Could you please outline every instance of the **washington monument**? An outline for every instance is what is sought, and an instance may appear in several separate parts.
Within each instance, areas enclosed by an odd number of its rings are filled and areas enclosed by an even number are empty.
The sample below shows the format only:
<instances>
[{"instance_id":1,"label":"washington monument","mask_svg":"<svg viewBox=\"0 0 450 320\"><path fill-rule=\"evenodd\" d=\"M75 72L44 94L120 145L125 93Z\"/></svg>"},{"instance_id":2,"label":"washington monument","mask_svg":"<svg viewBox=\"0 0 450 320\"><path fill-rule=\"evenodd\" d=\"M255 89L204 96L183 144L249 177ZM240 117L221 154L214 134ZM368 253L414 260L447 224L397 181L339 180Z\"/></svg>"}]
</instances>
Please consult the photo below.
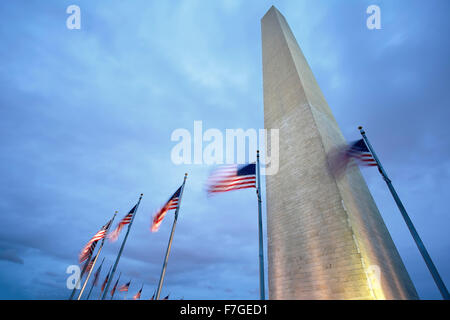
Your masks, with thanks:
<instances>
[{"instance_id":1,"label":"washington monument","mask_svg":"<svg viewBox=\"0 0 450 320\"><path fill-rule=\"evenodd\" d=\"M268 263L269 299L418 299L418 295L358 167L350 168L341 178L336 178L329 169L327 154L336 147L346 142L305 58L286 20L275 7L271 7L261 20L262 34L264 109L265 129L279 128L279 170L277 174L266 176L267 200Z\"/></svg>"}]
</instances>

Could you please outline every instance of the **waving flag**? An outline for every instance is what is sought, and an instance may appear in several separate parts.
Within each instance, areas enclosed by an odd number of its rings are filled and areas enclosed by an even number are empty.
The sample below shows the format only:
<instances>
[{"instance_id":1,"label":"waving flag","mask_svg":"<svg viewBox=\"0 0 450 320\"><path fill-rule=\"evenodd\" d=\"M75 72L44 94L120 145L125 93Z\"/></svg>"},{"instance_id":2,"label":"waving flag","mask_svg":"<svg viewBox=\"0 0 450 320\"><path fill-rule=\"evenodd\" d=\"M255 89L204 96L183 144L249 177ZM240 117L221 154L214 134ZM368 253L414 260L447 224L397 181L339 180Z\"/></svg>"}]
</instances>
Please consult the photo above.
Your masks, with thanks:
<instances>
[{"instance_id":1,"label":"waving flag","mask_svg":"<svg viewBox=\"0 0 450 320\"><path fill-rule=\"evenodd\" d=\"M120 233L124 226L130 223L135 212L137 205L137 203L130 211L118 224L116 228L108 237L110 240L111 241L113 242L117 240L120 234Z\"/></svg>"},{"instance_id":2,"label":"waving flag","mask_svg":"<svg viewBox=\"0 0 450 320\"><path fill-rule=\"evenodd\" d=\"M120 279L121 274L120 272L118 279L117 279L115 284L112 290L111 291L111 297L113 297L117 287L118 283Z\"/></svg>"},{"instance_id":3,"label":"waving flag","mask_svg":"<svg viewBox=\"0 0 450 320\"><path fill-rule=\"evenodd\" d=\"M376 162L366 145L363 139L361 139L354 142L349 145L345 145L337 148L331 151L328 156L331 170L336 176L342 175L348 167L351 167L356 165L365 166L377 166Z\"/></svg>"},{"instance_id":4,"label":"waving flag","mask_svg":"<svg viewBox=\"0 0 450 320\"><path fill-rule=\"evenodd\" d=\"M95 249L97 242L98 241L93 241L95 242L88 242L80 254L79 258L79 262L81 263L89 259L92 255Z\"/></svg>"},{"instance_id":5,"label":"waving flag","mask_svg":"<svg viewBox=\"0 0 450 320\"><path fill-rule=\"evenodd\" d=\"M101 292L103 292L107 283L108 283L108 281L110 276L111 268L110 266L110 270L107 275L103 283L101 288Z\"/></svg>"},{"instance_id":6,"label":"waving flag","mask_svg":"<svg viewBox=\"0 0 450 320\"><path fill-rule=\"evenodd\" d=\"M352 144L347 150L346 153L347 158L352 159L352 158L356 160L359 165L366 166L377 166L377 164L375 160L366 145L363 139L360 139Z\"/></svg>"},{"instance_id":7,"label":"waving flag","mask_svg":"<svg viewBox=\"0 0 450 320\"><path fill-rule=\"evenodd\" d=\"M153 222L151 227L151 231L154 232L158 231L161 224L166 214L169 210L173 210L178 208L179 203L179 199L182 188L181 186L169 199L163 207L155 214L153 218Z\"/></svg>"},{"instance_id":8,"label":"waving flag","mask_svg":"<svg viewBox=\"0 0 450 320\"><path fill-rule=\"evenodd\" d=\"M104 238L105 238L109 228L112 221L112 218L108 223L103 226L89 241L82 250L80 254L79 259L80 263L81 263L89 258L92 254L98 241Z\"/></svg>"},{"instance_id":9,"label":"waving flag","mask_svg":"<svg viewBox=\"0 0 450 320\"><path fill-rule=\"evenodd\" d=\"M89 273L93 266L94 260L95 262L95 256L93 259L89 260L89 262L86 267L85 272L85 273Z\"/></svg>"},{"instance_id":10,"label":"waving flag","mask_svg":"<svg viewBox=\"0 0 450 320\"><path fill-rule=\"evenodd\" d=\"M143 287L142 286L138 293L135 293L137 294L133 296L133 300L137 300L140 299Z\"/></svg>"},{"instance_id":11,"label":"waving flag","mask_svg":"<svg viewBox=\"0 0 450 320\"><path fill-rule=\"evenodd\" d=\"M128 292L129 287L131 282L131 279L127 284L123 285L119 288L119 291L124 292Z\"/></svg>"},{"instance_id":12,"label":"waving flag","mask_svg":"<svg viewBox=\"0 0 450 320\"><path fill-rule=\"evenodd\" d=\"M86 265L86 269L85 272L88 273L90 272L98 255L98 251L96 255L94 258L93 258L89 260L87 261L89 261L87 267Z\"/></svg>"},{"instance_id":13,"label":"waving flag","mask_svg":"<svg viewBox=\"0 0 450 320\"><path fill-rule=\"evenodd\" d=\"M256 188L256 166L255 162L250 164L240 165L234 165L224 166L218 169L211 174L208 180L207 191L209 194L241 189L250 188Z\"/></svg>"}]
</instances>

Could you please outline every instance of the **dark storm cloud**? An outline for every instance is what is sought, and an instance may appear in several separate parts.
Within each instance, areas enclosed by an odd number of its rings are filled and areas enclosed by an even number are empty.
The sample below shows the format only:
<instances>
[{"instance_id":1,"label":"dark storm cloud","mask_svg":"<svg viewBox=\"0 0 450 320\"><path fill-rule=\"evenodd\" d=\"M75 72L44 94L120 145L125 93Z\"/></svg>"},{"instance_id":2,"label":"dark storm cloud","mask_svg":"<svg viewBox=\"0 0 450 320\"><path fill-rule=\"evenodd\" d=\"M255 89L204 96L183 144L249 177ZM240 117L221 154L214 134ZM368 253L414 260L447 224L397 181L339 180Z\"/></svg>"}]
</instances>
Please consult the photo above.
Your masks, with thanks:
<instances>
[{"instance_id":1,"label":"dark storm cloud","mask_svg":"<svg viewBox=\"0 0 450 320\"><path fill-rule=\"evenodd\" d=\"M8 249L0 249L0 260L10 261L11 262L19 264L24 264L24 262L22 258L21 259L14 250Z\"/></svg>"}]
</instances>

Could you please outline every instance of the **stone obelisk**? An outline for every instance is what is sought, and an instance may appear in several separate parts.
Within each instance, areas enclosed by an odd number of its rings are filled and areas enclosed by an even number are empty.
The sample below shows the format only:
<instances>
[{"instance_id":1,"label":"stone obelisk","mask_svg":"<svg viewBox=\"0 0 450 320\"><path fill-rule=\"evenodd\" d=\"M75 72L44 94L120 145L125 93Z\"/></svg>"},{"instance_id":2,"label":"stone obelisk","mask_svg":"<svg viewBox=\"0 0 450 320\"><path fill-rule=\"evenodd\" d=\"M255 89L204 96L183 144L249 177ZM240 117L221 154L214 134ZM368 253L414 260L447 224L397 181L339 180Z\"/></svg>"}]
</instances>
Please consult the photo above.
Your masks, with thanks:
<instances>
[{"instance_id":1,"label":"stone obelisk","mask_svg":"<svg viewBox=\"0 0 450 320\"><path fill-rule=\"evenodd\" d=\"M330 170L327 155L336 146L344 144L345 140L305 58L293 34L284 17L275 7L271 7L262 19L263 86L264 90L264 120L266 129L279 129L279 170L277 174L266 176L269 299L418 299L418 295L366 184L358 168L351 168L341 178L336 178Z\"/></svg>"}]
</instances>

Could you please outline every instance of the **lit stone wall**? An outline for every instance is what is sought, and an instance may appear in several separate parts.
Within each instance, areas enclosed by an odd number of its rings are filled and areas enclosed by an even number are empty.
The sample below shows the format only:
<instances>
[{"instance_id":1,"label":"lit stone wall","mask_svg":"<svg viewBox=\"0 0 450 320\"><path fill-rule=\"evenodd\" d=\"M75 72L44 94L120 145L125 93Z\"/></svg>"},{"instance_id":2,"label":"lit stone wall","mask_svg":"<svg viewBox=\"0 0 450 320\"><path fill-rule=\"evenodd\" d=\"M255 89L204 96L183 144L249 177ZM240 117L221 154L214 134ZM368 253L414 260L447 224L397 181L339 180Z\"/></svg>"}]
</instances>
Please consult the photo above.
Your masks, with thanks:
<instances>
[{"instance_id":1,"label":"lit stone wall","mask_svg":"<svg viewBox=\"0 0 450 320\"><path fill-rule=\"evenodd\" d=\"M326 154L330 149L346 142L297 42L285 19L276 8L272 7L262 19L263 80L264 92L264 116L266 129L278 128L280 136L280 166L278 174L266 177L269 284L269 299L418 299L417 293L363 178L358 168L351 169L342 179L335 179L329 170Z\"/></svg>"}]
</instances>

